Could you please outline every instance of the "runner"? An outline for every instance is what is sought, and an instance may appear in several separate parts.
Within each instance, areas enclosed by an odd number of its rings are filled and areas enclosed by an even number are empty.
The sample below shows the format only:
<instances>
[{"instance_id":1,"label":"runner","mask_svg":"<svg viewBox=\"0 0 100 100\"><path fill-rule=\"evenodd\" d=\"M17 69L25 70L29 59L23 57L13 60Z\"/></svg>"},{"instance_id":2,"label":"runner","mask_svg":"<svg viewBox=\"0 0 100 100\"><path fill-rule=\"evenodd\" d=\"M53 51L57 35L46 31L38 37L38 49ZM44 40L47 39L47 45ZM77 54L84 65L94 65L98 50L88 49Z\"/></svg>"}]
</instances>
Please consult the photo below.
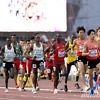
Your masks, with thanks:
<instances>
[{"instance_id":1,"label":"runner","mask_svg":"<svg viewBox=\"0 0 100 100\"><path fill-rule=\"evenodd\" d=\"M11 44L11 40L12 39L8 38L6 40L6 45L2 48L1 53L3 55L4 59L3 60L3 64L5 76L5 89L6 87L5 92L8 92L8 83L9 75L13 80L14 76L14 61L16 54L16 50L15 49Z\"/></svg>"},{"instance_id":2,"label":"runner","mask_svg":"<svg viewBox=\"0 0 100 100\"><path fill-rule=\"evenodd\" d=\"M37 93L36 90L37 83L38 73L38 69L40 69L41 75L44 74L44 45L40 42L40 38L39 34L36 34L35 37L35 41L33 45L31 47L29 51L30 52L32 52L33 63L32 68L33 66L33 75L34 73L33 82L34 85L32 91L33 93ZM27 52L27 51L26 50L26 52Z\"/></svg>"},{"instance_id":3,"label":"runner","mask_svg":"<svg viewBox=\"0 0 100 100\"><path fill-rule=\"evenodd\" d=\"M99 54L100 48L100 40L98 43L95 39L95 30L94 29L90 29L87 34L89 37L88 43L87 41L84 45L84 53L82 55L86 56L87 54L88 64L88 68L89 78L90 92L91 95L94 95L93 82L93 70L96 75L96 67L99 68L100 68ZM97 79L96 80L97 82Z\"/></svg>"},{"instance_id":4,"label":"runner","mask_svg":"<svg viewBox=\"0 0 100 100\"><path fill-rule=\"evenodd\" d=\"M16 49L16 58L14 62L15 65L14 70L14 77L16 88L20 88L19 87L17 83L17 78L19 70L21 60L20 62L20 60L22 52L21 46L19 44L18 42L17 44L16 35L15 34L11 35L12 46L13 45Z\"/></svg>"},{"instance_id":5,"label":"runner","mask_svg":"<svg viewBox=\"0 0 100 100\"><path fill-rule=\"evenodd\" d=\"M26 46L25 44L24 47L23 56L26 58L24 63L25 65L23 68L24 72L23 83L22 84L21 91L26 91L25 88L25 86L28 80L28 77L30 77L32 69L32 62L31 55L26 54L28 55L24 54L26 51L27 50L29 50L31 46L30 41L31 40L27 40L26 42Z\"/></svg>"},{"instance_id":6,"label":"runner","mask_svg":"<svg viewBox=\"0 0 100 100\"><path fill-rule=\"evenodd\" d=\"M52 40L48 47L46 48L44 52L45 52L46 62L47 71L48 75L48 79L51 80L52 80L53 74L53 59L54 59L53 55L50 55L50 53L52 50L52 44L53 44L55 40L53 38Z\"/></svg>"},{"instance_id":7,"label":"runner","mask_svg":"<svg viewBox=\"0 0 100 100\"><path fill-rule=\"evenodd\" d=\"M73 65L75 65L77 69L78 72L76 76L76 82L75 86L78 90L80 87L78 83L79 76L79 72L77 66L78 68L77 63L77 56L76 49L77 49L75 45L73 53L71 53L71 47L72 49L74 39L76 39L76 36L74 35L71 36L71 41L67 43L66 44L66 54L67 52L66 57L67 57L66 62L67 63L66 68L65 80L65 84L64 89L66 93L68 91L67 84L68 76L70 72L72 64Z\"/></svg>"},{"instance_id":8,"label":"runner","mask_svg":"<svg viewBox=\"0 0 100 100\"><path fill-rule=\"evenodd\" d=\"M65 51L65 44L62 40L62 36L59 34L57 34L56 37L56 41L53 43L51 55L53 54L54 56L53 68L54 72L54 94L57 94L58 92L57 88L59 81L59 73L60 75L61 71L64 67L64 63Z\"/></svg>"},{"instance_id":9,"label":"runner","mask_svg":"<svg viewBox=\"0 0 100 100\"><path fill-rule=\"evenodd\" d=\"M78 38L73 41L73 44L71 52L73 53L74 48L76 45L77 51L78 61L77 62L81 76L83 85L83 87L82 91L86 91L90 89L89 88L86 84L85 78L85 74L87 69L87 57L86 56L82 56L82 54L84 47L84 43L88 40L85 36L85 31L86 31L84 27L83 26L81 27L77 27Z\"/></svg>"}]
</instances>

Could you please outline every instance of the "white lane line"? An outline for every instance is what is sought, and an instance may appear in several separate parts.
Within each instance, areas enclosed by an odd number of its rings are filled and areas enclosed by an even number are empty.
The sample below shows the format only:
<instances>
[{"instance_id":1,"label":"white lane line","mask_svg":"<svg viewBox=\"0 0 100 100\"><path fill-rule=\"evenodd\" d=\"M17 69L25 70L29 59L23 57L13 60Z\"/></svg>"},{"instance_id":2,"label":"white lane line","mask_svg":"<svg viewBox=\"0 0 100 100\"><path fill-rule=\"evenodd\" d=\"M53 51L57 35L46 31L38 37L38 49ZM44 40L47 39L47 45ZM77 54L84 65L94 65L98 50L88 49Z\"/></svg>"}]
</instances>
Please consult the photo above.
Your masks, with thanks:
<instances>
[{"instance_id":1,"label":"white lane line","mask_svg":"<svg viewBox=\"0 0 100 100\"><path fill-rule=\"evenodd\" d=\"M73 92L78 93L86 93L88 92L83 92L79 90L68 90L68 92L72 92L73 94ZM53 89L39 89L42 91L53 91ZM17 89L14 87L9 87L9 89ZM32 90L32 88L24 88L27 90ZM58 89L59 92L64 92L64 90L62 90ZM5 87L0 87L0 89L5 89Z\"/></svg>"}]
</instances>

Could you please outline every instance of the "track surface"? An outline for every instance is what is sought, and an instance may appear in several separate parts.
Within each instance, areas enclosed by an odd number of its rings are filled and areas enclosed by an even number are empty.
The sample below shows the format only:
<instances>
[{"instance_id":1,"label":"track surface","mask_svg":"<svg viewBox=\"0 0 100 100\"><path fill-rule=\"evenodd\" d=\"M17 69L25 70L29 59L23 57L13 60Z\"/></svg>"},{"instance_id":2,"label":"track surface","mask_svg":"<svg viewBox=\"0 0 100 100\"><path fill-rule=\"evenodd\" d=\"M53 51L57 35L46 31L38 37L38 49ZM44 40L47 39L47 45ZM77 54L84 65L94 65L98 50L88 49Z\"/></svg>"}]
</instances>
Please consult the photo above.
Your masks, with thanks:
<instances>
[{"instance_id":1,"label":"track surface","mask_svg":"<svg viewBox=\"0 0 100 100\"><path fill-rule=\"evenodd\" d=\"M24 92L20 91L19 90L15 88L14 82L15 81L10 79L9 82L9 93L5 93L4 91L5 91L4 79L2 78L0 78L0 100L92 100L97 99L95 100L100 100L100 95L89 96L91 95L84 93L79 93L71 92L73 93L67 92L67 93L60 89L63 89L64 85L64 81L61 82L58 87L59 91L59 93L57 94L53 94L53 82L52 82L48 80L40 80L39 83L40 91L37 92L37 94L34 94L32 93L30 88L26 90L28 91ZM69 90L73 90L80 91L78 90L74 87L75 82L71 81L68 81L68 88Z\"/></svg>"}]
</instances>

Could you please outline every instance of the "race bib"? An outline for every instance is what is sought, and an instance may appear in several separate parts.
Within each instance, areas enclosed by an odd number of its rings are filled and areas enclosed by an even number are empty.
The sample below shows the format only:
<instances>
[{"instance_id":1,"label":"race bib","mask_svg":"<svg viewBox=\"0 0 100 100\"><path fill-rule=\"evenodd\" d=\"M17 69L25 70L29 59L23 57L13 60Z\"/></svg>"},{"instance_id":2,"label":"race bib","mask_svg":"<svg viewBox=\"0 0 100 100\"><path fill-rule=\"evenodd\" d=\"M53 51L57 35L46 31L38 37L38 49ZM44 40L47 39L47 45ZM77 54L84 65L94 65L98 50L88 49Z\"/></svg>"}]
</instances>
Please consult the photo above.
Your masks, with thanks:
<instances>
[{"instance_id":1,"label":"race bib","mask_svg":"<svg viewBox=\"0 0 100 100\"><path fill-rule=\"evenodd\" d=\"M34 68L37 68L37 65L36 64L32 64L33 69Z\"/></svg>"},{"instance_id":2,"label":"race bib","mask_svg":"<svg viewBox=\"0 0 100 100\"><path fill-rule=\"evenodd\" d=\"M89 50L89 56L97 56L97 50L93 49L91 50Z\"/></svg>"},{"instance_id":3,"label":"race bib","mask_svg":"<svg viewBox=\"0 0 100 100\"><path fill-rule=\"evenodd\" d=\"M65 55L65 51L58 51L58 57L64 57Z\"/></svg>"},{"instance_id":4,"label":"race bib","mask_svg":"<svg viewBox=\"0 0 100 100\"><path fill-rule=\"evenodd\" d=\"M3 67L5 67L6 63L3 63Z\"/></svg>"},{"instance_id":5,"label":"race bib","mask_svg":"<svg viewBox=\"0 0 100 100\"><path fill-rule=\"evenodd\" d=\"M43 56L43 51L41 50L37 50L35 51L34 52L34 56L40 57Z\"/></svg>"},{"instance_id":6,"label":"race bib","mask_svg":"<svg viewBox=\"0 0 100 100\"><path fill-rule=\"evenodd\" d=\"M80 45L79 48L79 49L82 53L83 48L84 50L84 45Z\"/></svg>"}]
</instances>

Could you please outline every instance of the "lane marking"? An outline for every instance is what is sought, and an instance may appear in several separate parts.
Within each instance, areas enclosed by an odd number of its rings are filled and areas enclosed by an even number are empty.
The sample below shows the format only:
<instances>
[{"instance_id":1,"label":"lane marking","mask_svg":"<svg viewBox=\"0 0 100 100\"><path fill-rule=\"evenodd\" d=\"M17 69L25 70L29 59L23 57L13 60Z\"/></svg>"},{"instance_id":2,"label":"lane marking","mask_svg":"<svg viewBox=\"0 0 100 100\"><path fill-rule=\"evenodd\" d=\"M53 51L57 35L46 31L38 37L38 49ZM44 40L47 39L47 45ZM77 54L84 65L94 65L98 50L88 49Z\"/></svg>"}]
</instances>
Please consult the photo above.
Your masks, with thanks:
<instances>
[{"instance_id":1,"label":"lane marking","mask_svg":"<svg viewBox=\"0 0 100 100\"><path fill-rule=\"evenodd\" d=\"M68 90L68 92L72 92L81 93L87 93L87 92L76 90ZM42 91L53 91L53 89L39 89ZM66 92L64 90L58 89L59 92ZM12 87L7 88L10 89L14 89L14 90L18 88ZM27 90L32 90L32 88L24 88ZM5 89L5 87L0 87L0 89ZM19 89L20 89L20 88L19 87Z\"/></svg>"}]
</instances>

